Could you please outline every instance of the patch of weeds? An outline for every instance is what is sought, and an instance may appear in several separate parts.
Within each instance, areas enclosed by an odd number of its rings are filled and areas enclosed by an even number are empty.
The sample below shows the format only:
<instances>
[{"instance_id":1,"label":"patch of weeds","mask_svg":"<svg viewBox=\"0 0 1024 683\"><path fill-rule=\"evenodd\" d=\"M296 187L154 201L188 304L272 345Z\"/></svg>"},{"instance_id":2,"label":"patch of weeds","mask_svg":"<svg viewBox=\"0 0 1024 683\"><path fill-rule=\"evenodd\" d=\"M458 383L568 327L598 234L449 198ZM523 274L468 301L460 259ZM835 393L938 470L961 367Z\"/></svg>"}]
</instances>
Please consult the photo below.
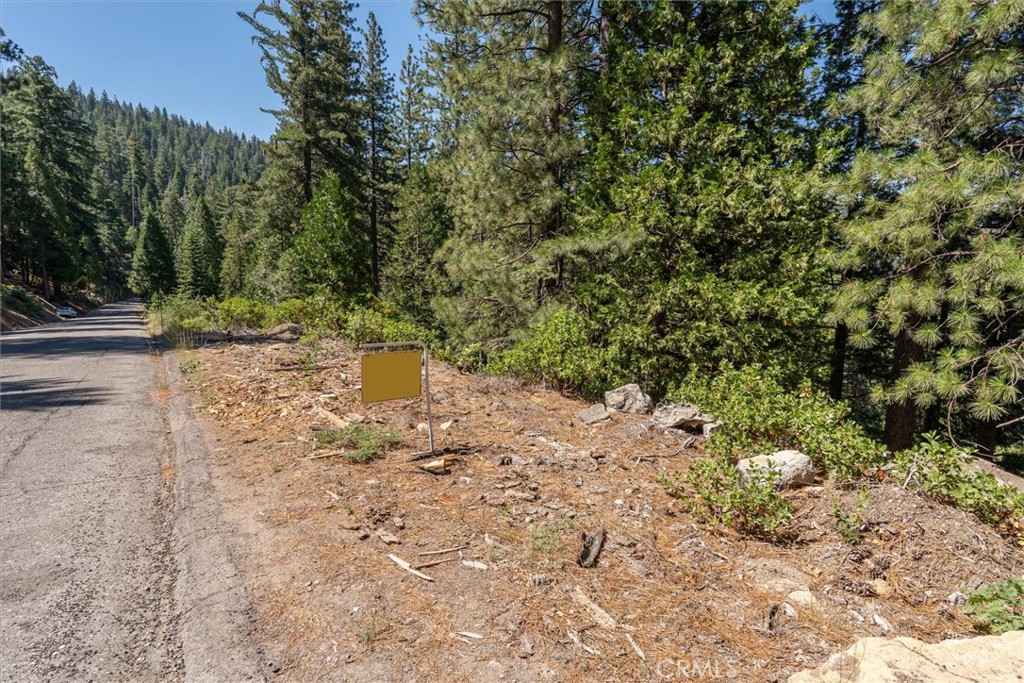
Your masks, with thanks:
<instances>
[{"instance_id":1,"label":"patch of weeds","mask_svg":"<svg viewBox=\"0 0 1024 683\"><path fill-rule=\"evenodd\" d=\"M296 359L303 369L305 373L310 374L317 370L321 350L318 344L314 344L301 351L297 354Z\"/></svg>"},{"instance_id":2,"label":"patch of weeds","mask_svg":"<svg viewBox=\"0 0 1024 683\"><path fill-rule=\"evenodd\" d=\"M179 368L184 375L191 375L197 372L201 368L202 362L198 359L189 355L183 355L179 363Z\"/></svg>"},{"instance_id":3,"label":"patch of weeds","mask_svg":"<svg viewBox=\"0 0 1024 683\"><path fill-rule=\"evenodd\" d=\"M984 522L1004 531L1013 531L1024 519L1024 493L1000 483L993 475L972 470L969 465L971 457L968 451L960 449L942 441L935 434L926 434L917 447L898 453L894 460L893 473L905 487L971 513Z\"/></svg>"},{"instance_id":4,"label":"patch of weeds","mask_svg":"<svg viewBox=\"0 0 1024 683\"><path fill-rule=\"evenodd\" d=\"M981 631L996 635L1024 628L1024 578L1011 578L1003 581L986 584L970 595L964 604L963 611Z\"/></svg>"},{"instance_id":5,"label":"patch of weeds","mask_svg":"<svg viewBox=\"0 0 1024 683\"><path fill-rule=\"evenodd\" d=\"M387 624L383 622L377 617L373 616L368 623L364 623L357 632L357 637L361 645L367 646L376 640L387 631Z\"/></svg>"},{"instance_id":6,"label":"patch of weeds","mask_svg":"<svg viewBox=\"0 0 1024 683\"><path fill-rule=\"evenodd\" d=\"M692 514L700 521L728 526L750 535L771 538L792 519L793 509L777 489L775 484L780 474L776 469L763 470L754 480L744 485L737 469L730 461L720 458L695 461L685 473L678 472L661 480L670 494L684 502Z\"/></svg>"},{"instance_id":7,"label":"patch of weeds","mask_svg":"<svg viewBox=\"0 0 1024 683\"><path fill-rule=\"evenodd\" d=\"M563 519L559 521L539 524L530 529L529 563L532 567L548 569L560 568L566 564L566 559L562 557L564 544L562 534L569 524L569 520Z\"/></svg>"},{"instance_id":8,"label":"patch of weeds","mask_svg":"<svg viewBox=\"0 0 1024 683\"><path fill-rule=\"evenodd\" d=\"M845 542L856 545L861 539L861 531L864 526L864 519L862 513L868 502L868 495L866 491L861 491L861 499L853 512L848 512L843 508L840 497L833 498L831 502L831 513L836 522L836 529Z\"/></svg>"},{"instance_id":9,"label":"patch of weeds","mask_svg":"<svg viewBox=\"0 0 1024 683\"><path fill-rule=\"evenodd\" d=\"M352 449L344 455L348 461L354 463L364 463L378 457L382 457L389 449L403 441L402 435L394 430L370 428L361 424L353 424L341 429L315 432L313 438L318 447L338 447Z\"/></svg>"},{"instance_id":10,"label":"patch of weeds","mask_svg":"<svg viewBox=\"0 0 1024 683\"><path fill-rule=\"evenodd\" d=\"M271 456L269 459L269 464L272 472L276 474L283 470L283 462L279 458L275 456Z\"/></svg>"}]
</instances>

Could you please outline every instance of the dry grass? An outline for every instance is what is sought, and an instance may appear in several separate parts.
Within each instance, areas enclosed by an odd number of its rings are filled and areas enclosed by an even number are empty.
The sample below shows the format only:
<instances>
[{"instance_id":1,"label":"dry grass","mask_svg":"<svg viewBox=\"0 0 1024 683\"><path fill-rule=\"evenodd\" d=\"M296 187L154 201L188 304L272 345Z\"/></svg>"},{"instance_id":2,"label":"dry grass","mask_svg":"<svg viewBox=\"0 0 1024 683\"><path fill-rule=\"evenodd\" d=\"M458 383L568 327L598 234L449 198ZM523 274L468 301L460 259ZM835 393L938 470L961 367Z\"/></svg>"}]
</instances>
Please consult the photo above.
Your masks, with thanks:
<instances>
[{"instance_id":1,"label":"dry grass","mask_svg":"<svg viewBox=\"0 0 1024 683\"><path fill-rule=\"evenodd\" d=\"M870 491L860 545L843 543L830 510L836 495L852 510L861 494L825 486L789 494L796 508L792 543L780 546L702 528L656 483L661 474L685 467L700 451L682 450L680 437L655 430L644 416L616 415L611 424L586 428L573 419L585 403L507 380L465 375L441 364L431 364L437 445L480 449L459 459L448 476L425 475L408 457L426 445L421 402L411 400L365 406L358 404L359 359L349 348L328 345L315 372L303 370L300 348L288 344L222 346L194 351L202 367L187 378L213 422L215 472L230 520L243 538L237 550L257 608L259 644L288 680L658 680L656 665L663 660L707 661L734 668L740 680L769 680L817 664L860 636L882 634L872 617L879 613L900 634L931 640L970 633L969 624L941 600L964 585L1024 572L1024 554L966 515L881 484ZM316 455L310 426L324 423L322 409L401 433L405 440L385 457L362 465ZM432 583L413 577L386 559L391 552L416 565L422 552L464 545L460 559L485 562L485 571L454 561L426 568ZM609 534L597 567L583 570L575 565L580 534L604 527ZM807 587L819 601L791 618L777 616L795 587ZM615 628L604 628L576 596L581 591L616 621ZM857 594L877 577L885 580L891 595ZM479 633L482 640L454 635L460 631ZM401 540L386 546L379 534Z\"/></svg>"}]
</instances>

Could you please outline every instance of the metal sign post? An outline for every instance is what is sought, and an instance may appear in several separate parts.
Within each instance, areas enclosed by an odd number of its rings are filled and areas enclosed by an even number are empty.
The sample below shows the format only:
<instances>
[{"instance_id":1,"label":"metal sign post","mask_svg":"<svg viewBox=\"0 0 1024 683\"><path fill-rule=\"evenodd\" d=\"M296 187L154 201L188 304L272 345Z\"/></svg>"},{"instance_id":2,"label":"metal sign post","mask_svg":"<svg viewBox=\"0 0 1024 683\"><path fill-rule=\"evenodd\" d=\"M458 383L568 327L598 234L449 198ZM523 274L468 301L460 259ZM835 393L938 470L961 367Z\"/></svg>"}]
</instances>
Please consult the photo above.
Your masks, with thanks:
<instances>
[{"instance_id":1,"label":"metal sign post","mask_svg":"<svg viewBox=\"0 0 1024 683\"><path fill-rule=\"evenodd\" d=\"M429 378L429 356L426 344L419 341L362 344L360 348L365 351L372 350L417 346L422 349L422 356L417 352L405 351L365 355L361 364L362 384L361 394L363 404L374 402L417 397L421 392L419 367L422 362L424 380L429 444L430 450L421 455L429 454L435 451L431 412Z\"/></svg>"}]
</instances>

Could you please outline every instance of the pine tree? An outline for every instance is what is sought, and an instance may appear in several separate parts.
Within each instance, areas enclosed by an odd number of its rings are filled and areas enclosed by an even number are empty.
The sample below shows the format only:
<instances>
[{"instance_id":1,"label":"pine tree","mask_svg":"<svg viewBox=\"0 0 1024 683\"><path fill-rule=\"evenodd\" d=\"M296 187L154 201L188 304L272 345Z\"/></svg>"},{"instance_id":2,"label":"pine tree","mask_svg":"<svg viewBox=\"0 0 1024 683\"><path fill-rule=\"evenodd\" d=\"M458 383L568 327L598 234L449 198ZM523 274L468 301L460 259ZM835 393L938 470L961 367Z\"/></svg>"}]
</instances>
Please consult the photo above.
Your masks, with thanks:
<instances>
[{"instance_id":1,"label":"pine tree","mask_svg":"<svg viewBox=\"0 0 1024 683\"><path fill-rule=\"evenodd\" d=\"M217 295L219 288L221 249L213 215L203 194L191 198L180 249L180 264L177 277L179 292L192 297L207 297Z\"/></svg>"},{"instance_id":2,"label":"pine tree","mask_svg":"<svg viewBox=\"0 0 1024 683\"><path fill-rule=\"evenodd\" d=\"M408 171L406 180L397 194L394 239L383 268L383 276L386 298L395 304L403 314L422 324L431 325L435 323L431 302L435 296L443 293L445 282L433 258L451 231L451 219L434 166L416 161Z\"/></svg>"},{"instance_id":3,"label":"pine tree","mask_svg":"<svg viewBox=\"0 0 1024 683\"><path fill-rule=\"evenodd\" d=\"M352 43L351 3L340 0L294 0L286 5L280 0L269 0L258 5L252 14L237 14L255 30L254 42L260 46L268 85L283 101L283 109L271 111L278 120L278 128L265 148L277 180L289 187L301 187L300 197L290 199L290 203L302 205L311 201L316 180L328 171L334 172L350 190L357 191L361 168L362 148L358 97L359 93L358 58ZM273 24L261 22L265 15Z\"/></svg>"},{"instance_id":4,"label":"pine tree","mask_svg":"<svg viewBox=\"0 0 1024 683\"><path fill-rule=\"evenodd\" d=\"M814 188L818 143L809 124L815 116L806 75L815 58L814 43L793 2L719 3L621 2L603 6L602 67L590 86L586 168L576 203L579 229L565 244L575 298L613 364L624 376L639 380L650 392L663 393L692 369L712 372L722 364L778 363L794 380L818 365L826 342L820 323L825 294L825 273L814 257L822 243L825 204Z\"/></svg>"},{"instance_id":5,"label":"pine tree","mask_svg":"<svg viewBox=\"0 0 1024 683\"><path fill-rule=\"evenodd\" d=\"M1024 4L1014 2L967 5L956 0L888 3L866 21L864 29L880 37L880 49L865 60L865 80L844 99L848 111L860 114L879 148L860 150L839 196L852 219L843 224L836 266L848 276L834 303L834 319L849 326L851 344L865 349L889 342L892 349L891 374L876 396L887 404L885 431L887 446L894 451L911 447L920 423L920 409L940 405L953 420L946 429L956 431L955 416L963 409L982 427L981 450L993 451L997 434L1017 423L1020 407L1019 377L1024 369L1021 332L1024 309L1024 243L1019 215L1024 204L1021 150L1024 128L1020 113L1024 105L1024 68L1020 47L1024 42Z\"/></svg>"},{"instance_id":6,"label":"pine tree","mask_svg":"<svg viewBox=\"0 0 1024 683\"><path fill-rule=\"evenodd\" d=\"M302 294L321 293L343 298L350 298L366 292L371 275L369 268L369 242L361 224L358 203L347 194L339 178L334 173L328 173L318 184L313 200L304 209L302 217L302 229L295 239L293 248L289 252L287 262L295 271L292 280L296 282Z\"/></svg>"},{"instance_id":7,"label":"pine tree","mask_svg":"<svg viewBox=\"0 0 1024 683\"><path fill-rule=\"evenodd\" d=\"M417 12L437 37L429 43L429 61L440 103L441 180L447 188L454 229L442 251L442 262L454 288L451 296L436 300L440 323L457 339L503 344L515 330L525 327L540 306L554 297L562 283L562 258L546 250L546 244L570 231L566 205L580 157L579 78L590 55L591 2L524 2L445 0L417 3Z\"/></svg>"},{"instance_id":8,"label":"pine tree","mask_svg":"<svg viewBox=\"0 0 1024 683\"><path fill-rule=\"evenodd\" d=\"M138 234L133 255L131 272L128 281L128 287L143 298L149 299L158 294L166 294L173 291L175 282L171 246L155 214L149 212L144 216Z\"/></svg>"},{"instance_id":9,"label":"pine tree","mask_svg":"<svg viewBox=\"0 0 1024 683\"><path fill-rule=\"evenodd\" d=\"M84 279L96 277L95 263L98 246L94 208L89 186L94 150L89 129L79 115L75 102L68 93L57 86L55 71L39 57L24 58L13 44L6 41L3 48L4 55L17 58L13 67L4 72L0 85L4 123L0 142L4 165L12 165L4 174L4 205L4 264L19 267L27 281L31 272L37 274L46 295L62 297L64 284L81 284Z\"/></svg>"},{"instance_id":10,"label":"pine tree","mask_svg":"<svg viewBox=\"0 0 1024 683\"><path fill-rule=\"evenodd\" d=\"M395 123L393 79L386 69L387 54L382 32L374 14L369 12L366 28L363 32L364 42L361 64L364 110L364 126L366 137L365 189L371 260L371 278L373 293L380 291L380 264L384 247L382 235L390 234L395 184Z\"/></svg>"},{"instance_id":11,"label":"pine tree","mask_svg":"<svg viewBox=\"0 0 1024 683\"><path fill-rule=\"evenodd\" d=\"M407 172L417 163L425 163L432 148L430 106L426 90L427 86L427 75L420 58L415 55L411 44L401 66L399 78L401 86L398 96L398 146L403 169Z\"/></svg>"}]
</instances>

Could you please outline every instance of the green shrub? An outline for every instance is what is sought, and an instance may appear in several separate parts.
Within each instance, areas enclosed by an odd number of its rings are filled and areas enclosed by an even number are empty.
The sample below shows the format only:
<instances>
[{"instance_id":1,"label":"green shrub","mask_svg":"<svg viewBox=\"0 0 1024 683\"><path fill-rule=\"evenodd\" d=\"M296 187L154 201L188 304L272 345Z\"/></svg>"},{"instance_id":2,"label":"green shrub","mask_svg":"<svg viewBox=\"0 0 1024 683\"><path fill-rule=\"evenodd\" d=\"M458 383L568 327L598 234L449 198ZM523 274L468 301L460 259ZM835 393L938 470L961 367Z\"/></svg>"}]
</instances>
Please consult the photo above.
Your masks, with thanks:
<instances>
[{"instance_id":1,"label":"green shrub","mask_svg":"<svg viewBox=\"0 0 1024 683\"><path fill-rule=\"evenodd\" d=\"M401 434L391 429L379 429L369 428L361 424L353 424L339 430L327 430L314 433L314 439L318 446L327 447L339 446L345 448L352 449L344 455L348 461L354 463L364 463L376 458L381 457L392 447L402 442L403 438Z\"/></svg>"},{"instance_id":2,"label":"green shrub","mask_svg":"<svg viewBox=\"0 0 1024 683\"><path fill-rule=\"evenodd\" d=\"M534 329L529 337L516 343L488 363L487 371L493 374L509 374L530 381L543 383L561 390L577 391L589 398L601 395L610 385L603 351L590 343L587 319L579 312L563 309L559 309Z\"/></svg>"},{"instance_id":3,"label":"green shrub","mask_svg":"<svg viewBox=\"0 0 1024 683\"><path fill-rule=\"evenodd\" d=\"M964 604L963 611L976 625L980 629L988 633L996 635L1015 630L1024 629L1024 578L1011 578L1000 582L986 584L970 595Z\"/></svg>"},{"instance_id":4,"label":"green shrub","mask_svg":"<svg viewBox=\"0 0 1024 683\"><path fill-rule=\"evenodd\" d=\"M724 458L720 457L694 461L685 473L676 473L671 477L661 480L669 493L685 502L690 512L699 520L733 527L742 532L761 537L771 537L792 519L793 509L776 488L776 481L780 473L775 469L759 470L760 474L746 485L742 485L739 471L733 464Z\"/></svg>"},{"instance_id":5,"label":"green shrub","mask_svg":"<svg viewBox=\"0 0 1024 683\"><path fill-rule=\"evenodd\" d=\"M820 467L839 482L855 480L867 469L881 464L887 455L884 447L867 436L862 429L850 419L848 407L806 387L795 393L784 388L779 370L754 365L738 369L727 367L710 379L693 373L669 394L669 401L690 401L714 416L723 426L704 444L707 452L733 461L782 449L796 449L805 453Z\"/></svg>"},{"instance_id":6,"label":"green shrub","mask_svg":"<svg viewBox=\"0 0 1024 683\"><path fill-rule=\"evenodd\" d=\"M343 336L354 344L409 341L422 341L429 345L436 341L436 336L429 330L413 323L395 319L378 310L367 307L359 307L349 311L343 330Z\"/></svg>"},{"instance_id":7,"label":"green shrub","mask_svg":"<svg viewBox=\"0 0 1024 683\"><path fill-rule=\"evenodd\" d=\"M1024 521L1024 494L1014 488L1002 484L991 474L972 470L969 465L971 458L969 451L955 447L942 441L934 434L926 434L917 447L899 453L895 456L892 473L904 487L954 506L973 514L983 521L996 527L1009 526L1015 521Z\"/></svg>"},{"instance_id":8,"label":"green shrub","mask_svg":"<svg viewBox=\"0 0 1024 683\"><path fill-rule=\"evenodd\" d=\"M213 299L205 300L193 299L187 296L178 294L164 297L155 295L149 308L150 318L159 328L159 332L175 346L190 348L197 344L202 334L214 329L217 317L216 303Z\"/></svg>"},{"instance_id":9,"label":"green shrub","mask_svg":"<svg viewBox=\"0 0 1024 683\"><path fill-rule=\"evenodd\" d=\"M269 308L266 304L255 300L238 297L231 297L220 301L217 305L217 316L220 328L224 330L237 329L237 328L260 329L264 327L268 318Z\"/></svg>"},{"instance_id":10,"label":"green shrub","mask_svg":"<svg viewBox=\"0 0 1024 683\"><path fill-rule=\"evenodd\" d=\"M312 309L309 300L289 299L273 305L267 309L264 325L268 328L272 328L282 324L291 323L306 325Z\"/></svg>"}]
</instances>

